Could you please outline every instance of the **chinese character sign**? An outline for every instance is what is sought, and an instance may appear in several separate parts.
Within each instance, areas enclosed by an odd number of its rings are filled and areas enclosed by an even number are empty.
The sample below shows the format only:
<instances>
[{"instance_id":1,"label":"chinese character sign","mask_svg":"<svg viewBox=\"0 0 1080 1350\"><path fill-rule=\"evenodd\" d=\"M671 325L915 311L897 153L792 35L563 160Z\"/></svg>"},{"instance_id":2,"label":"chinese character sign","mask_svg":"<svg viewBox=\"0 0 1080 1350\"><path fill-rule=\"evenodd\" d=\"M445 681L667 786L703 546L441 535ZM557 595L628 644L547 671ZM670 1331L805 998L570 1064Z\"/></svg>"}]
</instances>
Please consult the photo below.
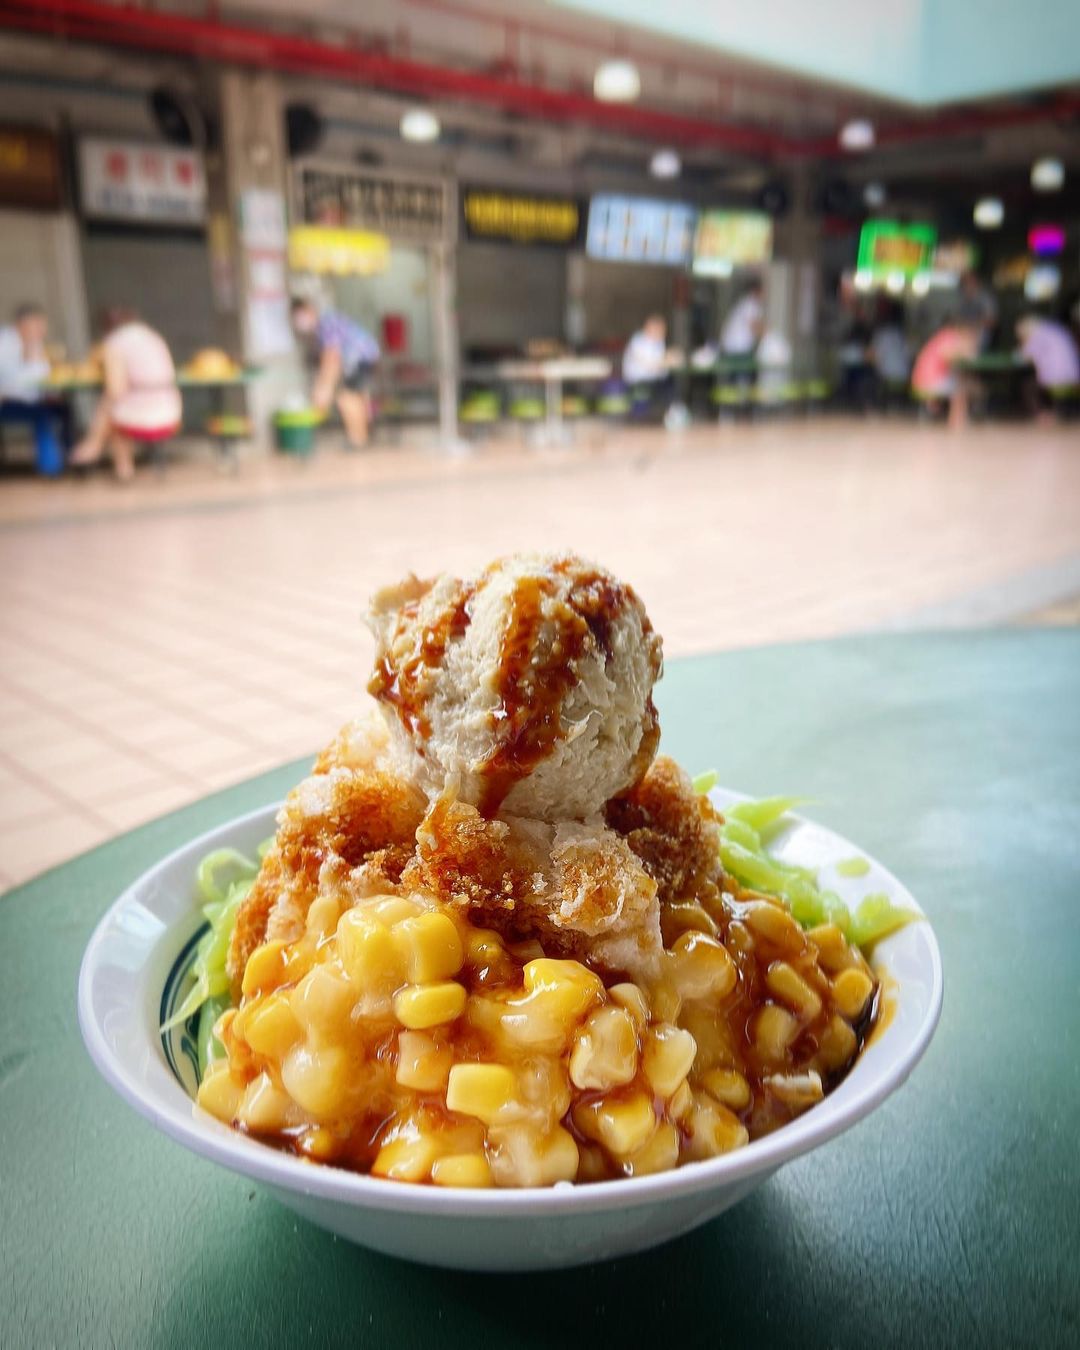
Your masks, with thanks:
<instances>
[{"instance_id":1,"label":"chinese character sign","mask_svg":"<svg viewBox=\"0 0 1080 1350\"><path fill-rule=\"evenodd\" d=\"M84 215L93 219L145 222L149 224L200 226L204 223L206 207L206 182L201 154L195 150L142 143L86 138L79 143L80 198Z\"/></svg>"}]
</instances>

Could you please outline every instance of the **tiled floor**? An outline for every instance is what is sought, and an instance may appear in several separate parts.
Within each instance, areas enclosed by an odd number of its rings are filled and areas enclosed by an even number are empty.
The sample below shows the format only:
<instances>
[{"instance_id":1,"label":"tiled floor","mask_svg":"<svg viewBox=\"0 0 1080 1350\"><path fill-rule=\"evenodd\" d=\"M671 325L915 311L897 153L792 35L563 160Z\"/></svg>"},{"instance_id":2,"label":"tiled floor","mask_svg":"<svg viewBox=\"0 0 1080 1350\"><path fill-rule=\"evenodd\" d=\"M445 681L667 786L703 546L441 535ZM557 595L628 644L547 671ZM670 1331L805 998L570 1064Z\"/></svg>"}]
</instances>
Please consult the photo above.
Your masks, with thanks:
<instances>
[{"instance_id":1,"label":"tiled floor","mask_svg":"<svg viewBox=\"0 0 1080 1350\"><path fill-rule=\"evenodd\" d=\"M1080 589L1080 435L1075 429L979 428L961 437L907 424L821 423L696 430L681 437L639 431L562 452L495 446L457 457L416 450L381 450L364 456L326 455L310 463L248 462L235 477L223 477L205 459L175 466L124 490L108 481L0 484L0 886L8 885L138 822L320 745L359 704L372 647L359 619L367 592L407 570L469 569L513 548L572 546L603 561L638 585L671 655L897 624L912 614L947 613L962 623L966 596L1007 593L1016 610L1057 606Z\"/></svg>"}]
</instances>

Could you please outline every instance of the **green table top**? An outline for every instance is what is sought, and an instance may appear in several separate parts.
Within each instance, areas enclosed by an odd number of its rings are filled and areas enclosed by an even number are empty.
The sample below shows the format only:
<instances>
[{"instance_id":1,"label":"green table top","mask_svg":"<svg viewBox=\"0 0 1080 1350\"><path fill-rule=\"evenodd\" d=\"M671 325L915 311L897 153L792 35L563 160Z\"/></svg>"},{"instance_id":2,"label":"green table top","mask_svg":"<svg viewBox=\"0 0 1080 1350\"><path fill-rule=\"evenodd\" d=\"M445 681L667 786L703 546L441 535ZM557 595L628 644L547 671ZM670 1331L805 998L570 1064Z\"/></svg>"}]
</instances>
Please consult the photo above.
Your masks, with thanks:
<instances>
[{"instance_id":1,"label":"green table top","mask_svg":"<svg viewBox=\"0 0 1080 1350\"><path fill-rule=\"evenodd\" d=\"M1010 352L994 352L957 360L954 364L956 369L976 374L1014 374L1033 369L1031 361L1018 353Z\"/></svg>"},{"instance_id":2,"label":"green table top","mask_svg":"<svg viewBox=\"0 0 1080 1350\"><path fill-rule=\"evenodd\" d=\"M187 1153L139 1119L98 1077L81 1045L74 1010L78 960L95 922L120 890L165 852L211 825L279 796L302 771L295 763L152 823L1 898L0 1192L5 1220L0 1227L0 1346L342 1344L377 1347L585 1344L696 1346L1076 1345L1080 1336L1080 828L1080 632L1007 631L959 636L873 636L671 662L660 691L665 748L695 770L717 766L723 783L752 792L799 791L815 799L814 817L847 834L895 870L926 906L941 943L946 977L945 1011L935 1042L907 1085L854 1130L785 1168L731 1212L658 1252L568 1273L490 1277L418 1268L354 1248L305 1223L249 1183Z\"/></svg>"}]
</instances>

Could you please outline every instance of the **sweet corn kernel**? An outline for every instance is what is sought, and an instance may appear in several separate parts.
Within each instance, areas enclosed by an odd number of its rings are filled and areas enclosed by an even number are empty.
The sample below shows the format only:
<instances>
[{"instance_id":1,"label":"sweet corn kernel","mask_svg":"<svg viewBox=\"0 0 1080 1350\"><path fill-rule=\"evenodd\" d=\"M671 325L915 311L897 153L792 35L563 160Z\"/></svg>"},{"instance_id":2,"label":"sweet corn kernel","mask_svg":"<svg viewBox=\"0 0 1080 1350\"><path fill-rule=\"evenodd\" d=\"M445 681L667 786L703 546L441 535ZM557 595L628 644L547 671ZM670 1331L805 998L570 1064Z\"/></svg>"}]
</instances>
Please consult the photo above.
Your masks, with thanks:
<instances>
[{"instance_id":1,"label":"sweet corn kernel","mask_svg":"<svg viewBox=\"0 0 1080 1350\"><path fill-rule=\"evenodd\" d=\"M819 964L828 974L835 974L850 967L854 962L852 950L838 926L832 923L816 926L807 932L807 938L817 947Z\"/></svg>"},{"instance_id":2,"label":"sweet corn kernel","mask_svg":"<svg viewBox=\"0 0 1080 1350\"><path fill-rule=\"evenodd\" d=\"M264 992L275 987L280 980L285 970L285 956L286 942L274 939L259 946L249 956L242 979L242 992L245 997L250 997L258 992Z\"/></svg>"},{"instance_id":3,"label":"sweet corn kernel","mask_svg":"<svg viewBox=\"0 0 1080 1350\"><path fill-rule=\"evenodd\" d=\"M441 1092L445 1089L452 1061L452 1050L447 1046L441 1046L431 1037L421 1032L404 1030L398 1036L398 1060L396 1072L396 1081L400 1086L427 1093Z\"/></svg>"},{"instance_id":4,"label":"sweet corn kernel","mask_svg":"<svg viewBox=\"0 0 1080 1350\"><path fill-rule=\"evenodd\" d=\"M678 1130L675 1125L668 1121L663 1121L646 1144L627 1159L625 1169L629 1176L640 1176L670 1170L677 1165L680 1151L680 1138Z\"/></svg>"},{"instance_id":5,"label":"sweet corn kernel","mask_svg":"<svg viewBox=\"0 0 1080 1350\"><path fill-rule=\"evenodd\" d=\"M293 990L289 1000L291 1009L297 1021L310 1037L317 1040L340 1040L342 1027L347 1020L356 996L354 986L341 975L336 974L324 963L312 968Z\"/></svg>"},{"instance_id":6,"label":"sweet corn kernel","mask_svg":"<svg viewBox=\"0 0 1080 1350\"><path fill-rule=\"evenodd\" d=\"M747 925L738 919L734 919L728 925L723 943L733 957L744 956L749 956L754 949L755 944L753 936Z\"/></svg>"},{"instance_id":7,"label":"sweet corn kernel","mask_svg":"<svg viewBox=\"0 0 1080 1350\"><path fill-rule=\"evenodd\" d=\"M403 921L425 912L424 907L415 900L407 896L389 894L370 898L362 902L362 907L373 919L387 927L391 927Z\"/></svg>"},{"instance_id":8,"label":"sweet corn kernel","mask_svg":"<svg viewBox=\"0 0 1080 1350\"><path fill-rule=\"evenodd\" d=\"M252 1008L245 1022L244 1037L251 1049L260 1055L280 1060L301 1035L301 1029L290 1006L289 995L280 991L271 995Z\"/></svg>"},{"instance_id":9,"label":"sweet corn kernel","mask_svg":"<svg viewBox=\"0 0 1080 1350\"><path fill-rule=\"evenodd\" d=\"M268 1074L263 1072L247 1086L236 1114L238 1119L251 1130L257 1133L276 1133L297 1123L298 1110L287 1093L273 1083Z\"/></svg>"},{"instance_id":10,"label":"sweet corn kernel","mask_svg":"<svg viewBox=\"0 0 1080 1350\"><path fill-rule=\"evenodd\" d=\"M317 1119L326 1119L342 1109L349 1084L348 1057L340 1047L313 1049L302 1043L293 1048L282 1061L281 1076L285 1089L304 1111Z\"/></svg>"},{"instance_id":11,"label":"sweet corn kernel","mask_svg":"<svg viewBox=\"0 0 1080 1350\"><path fill-rule=\"evenodd\" d=\"M503 1186L549 1186L561 1181L571 1181L576 1177L580 1160L577 1144L568 1131L558 1125L546 1133L539 1133L522 1124L492 1128L489 1132L489 1140L492 1148L491 1165L496 1182Z\"/></svg>"},{"instance_id":12,"label":"sweet corn kernel","mask_svg":"<svg viewBox=\"0 0 1080 1350\"><path fill-rule=\"evenodd\" d=\"M851 1026L838 1014L834 1014L820 1036L817 1059L826 1071L840 1068L850 1060L857 1048L857 1038Z\"/></svg>"},{"instance_id":13,"label":"sweet corn kernel","mask_svg":"<svg viewBox=\"0 0 1080 1350\"><path fill-rule=\"evenodd\" d=\"M439 1155L439 1148L436 1139L423 1135L406 1134L392 1139L381 1147L371 1167L371 1174L398 1181L419 1182L427 1180Z\"/></svg>"},{"instance_id":14,"label":"sweet corn kernel","mask_svg":"<svg viewBox=\"0 0 1080 1350\"><path fill-rule=\"evenodd\" d=\"M779 1100L790 1107L804 1109L822 1100L824 1095L822 1081L819 1074L814 1069L802 1074L773 1075L763 1079L763 1086Z\"/></svg>"},{"instance_id":15,"label":"sweet corn kernel","mask_svg":"<svg viewBox=\"0 0 1080 1350\"><path fill-rule=\"evenodd\" d=\"M449 1110L478 1118L490 1126L513 1105L515 1081L512 1071L503 1065L477 1063L473 1064L456 1064L450 1069L446 1091L446 1103Z\"/></svg>"},{"instance_id":16,"label":"sweet corn kernel","mask_svg":"<svg viewBox=\"0 0 1080 1350\"><path fill-rule=\"evenodd\" d=\"M523 970L524 988L530 993L553 991L557 993L569 1010L570 1017L577 1019L604 993L604 987L599 977L575 960L539 958L528 961Z\"/></svg>"},{"instance_id":17,"label":"sweet corn kernel","mask_svg":"<svg viewBox=\"0 0 1080 1350\"><path fill-rule=\"evenodd\" d=\"M751 1090L749 1084L743 1075L735 1070L714 1068L702 1075L701 1083L707 1092L718 1102L733 1111L740 1111L749 1106L751 1099Z\"/></svg>"},{"instance_id":18,"label":"sweet corn kernel","mask_svg":"<svg viewBox=\"0 0 1080 1350\"><path fill-rule=\"evenodd\" d=\"M481 1188L490 1187L493 1183L490 1167L483 1153L454 1154L436 1159L431 1169L431 1180L438 1185L453 1187Z\"/></svg>"},{"instance_id":19,"label":"sweet corn kernel","mask_svg":"<svg viewBox=\"0 0 1080 1350\"><path fill-rule=\"evenodd\" d=\"M464 958L464 950L458 930L452 919L445 913L430 911L398 922L393 930L393 938L404 961L410 983L419 984L448 979L460 971Z\"/></svg>"},{"instance_id":20,"label":"sweet corn kernel","mask_svg":"<svg viewBox=\"0 0 1080 1350\"><path fill-rule=\"evenodd\" d=\"M873 980L864 971L857 968L852 968L843 971L834 978L832 985L832 998L839 1012L850 1021L856 1020L860 1017L873 990Z\"/></svg>"},{"instance_id":21,"label":"sweet corn kernel","mask_svg":"<svg viewBox=\"0 0 1080 1350\"><path fill-rule=\"evenodd\" d=\"M317 896L308 909L305 924L306 932L319 940L334 932L340 917L340 904L337 896L332 893L325 893Z\"/></svg>"},{"instance_id":22,"label":"sweet corn kernel","mask_svg":"<svg viewBox=\"0 0 1080 1350\"><path fill-rule=\"evenodd\" d=\"M820 1014L822 1005L820 996L794 968L786 962L772 962L769 967L766 976L766 985L773 994L784 1002L799 1016L807 1021L812 1020Z\"/></svg>"},{"instance_id":23,"label":"sweet corn kernel","mask_svg":"<svg viewBox=\"0 0 1080 1350\"><path fill-rule=\"evenodd\" d=\"M611 986L607 991L610 999L629 1013L639 1031L643 1030L648 1023L650 1014L649 1006L644 993L635 983L624 982Z\"/></svg>"},{"instance_id":24,"label":"sweet corn kernel","mask_svg":"<svg viewBox=\"0 0 1080 1350\"><path fill-rule=\"evenodd\" d=\"M740 1062L740 1055L735 1046L731 1030L724 1019L717 1017L713 1008L708 1003L692 1003L685 1009L678 1022L693 1035L697 1045L696 1065L699 1072L715 1066L735 1068Z\"/></svg>"},{"instance_id":25,"label":"sweet corn kernel","mask_svg":"<svg viewBox=\"0 0 1080 1350\"><path fill-rule=\"evenodd\" d=\"M688 999L712 998L723 999L734 989L738 976L737 968L723 945L714 938L700 932L686 932L673 943L672 951L676 958L676 980L682 997Z\"/></svg>"},{"instance_id":26,"label":"sweet corn kernel","mask_svg":"<svg viewBox=\"0 0 1080 1350\"><path fill-rule=\"evenodd\" d=\"M745 922L757 936L773 944L800 951L804 943L802 930L786 909L779 905L768 901L756 901L747 905L744 914Z\"/></svg>"},{"instance_id":27,"label":"sweet corn kernel","mask_svg":"<svg viewBox=\"0 0 1080 1350\"><path fill-rule=\"evenodd\" d=\"M600 1143L617 1158L626 1159L646 1144L656 1127L657 1121L650 1098L640 1091L629 1097L603 1099L576 1106L573 1112L574 1122L583 1135Z\"/></svg>"},{"instance_id":28,"label":"sweet corn kernel","mask_svg":"<svg viewBox=\"0 0 1080 1350\"><path fill-rule=\"evenodd\" d=\"M621 1007L604 1006L594 1011L576 1036L569 1063L570 1080L579 1088L603 1090L630 1082L637 1072L637 1031L630 1013Z\"/></svg>"},{"instance_id":29,"label":"sweet corn kernel","mask_svg":"<svg viewBox=\"0 0 1080 1350\"><path fill-rule=\"evenodd\" d=\"M304 1130L297 1142L297 1146L303 1155L317 1161L329 1161L333 1159L337 1149L337 1142L331 1131L321 1126L315 1126Z\"/></svg>"},{"instance_id":30,"label":"sweet corn kernel","mask_svg":"<svg viewBox=\"0 0 1080 1350\"><path fill-rule=\"evenodd\" d=\"M768 1003L760 1010L754 1020L753 1038L756 1049L767 1060L777 1062L784 1059L790 1046L799 1035L799 1023L787 1009L775 1004Z\"/></svg>"},{"instance_id":31,"label":"sweet corn kernel","mask_svg":"<svg viewBox=\"0 0 1080 1350\"><path fill-rule=\"evenodd\" d=\"M501 1033L515 1046L558 1053L568 1044L577 1024L592 1004L602 997L604 990L600 979L576 961L544 958L531 961L524 967L523 975L526 991L525 996L511 999L502 1005Z\"/></svg>"},{"instance_id":32,"label":"sweet corn kernel","mask_svg":"<svg viewBox=\"0 0 1080 1350\"><path fill-rule=\"evenodd\" d=\"M362 904L347 911L340 920L336 932L338 952L345 970L358 989L365 992L382 991L389 992L406 982L405 965L387 927Z\"/></svg>"},{"instance_id":33,"label":"sweet corn kernel","mask_svg":"<svg viewBox=\"0 0 1080 1350\"><path fill-rule=\"evenodd\" d=\"M227 1065L223 1062L203 1078L198 1091L198 1104L217 1119L230 1123L236 1119L244 1089L233 1077Z\"/></svg>"},{"instance_id":34,"label":"sweet corn kernel","mask_svg":"<svg viewBox=\"0 0 1080 1350\"><path fill-rule=\"evenodd\" d=\"M684 1080L672 1095L667 1105L667 1114L670 1119L677 1122L682 1122L691 1110L693 1106L693 1095L688 1082Z\"/></svg>"},{"instance_id":35,"label":"sweet corn kernel","mask_svg":"<svg viewBox=\"0 0 1080 1350\"><path fill-rule=\"evenodd\" d=\"M661 929L664 945L669 948L682 933L692 931L702 932L715 937L718 931L716 924L700 904L694 901L683 901L661 907Z\"/></svg>"},{"instance_id":36,"label":"sweet corn kernel","mask_svg":"<svg viewBox=\"0 0 1080 1350\"><path fill-rule=\"evenodd\" d=\"M665 1023L650 1029L646 1035L643 1046L642 1065L646 1079L655 1092L662 1097L671 1097L685 1079L693 1064L697 1048L693 1035L684 1029Z\"/></svg>"},{"instance_id":37,"label":"sweet corn kernel","mask_svg":"<svg viewBox=\"0 0 1080 1350\"><path fill-rule=\"evenodd\" d=\"M749 1139L748 1131L731 1111L706 1096L697 1096L688 1123L689 1138L686 1148L687 1158L699 1160L721 1155L746 1144Z\"/></svg>"},{"instance_id":38,"label":"sweet corn kernel","mask_svg":"<svg viewBox=\"0 0 1080 1350\"><path fill-rule=\"evenodd\" d=\"M569 1108L571 1100L571 1086L567 1070L561 1057L531 1056L518 1062L515 1068L515 1095L523 1115L528 1115L534 1125L549 1129L561 1119Z\"/></svg>"},{"instance_id":39,"label":"sweet corn kernel","mask_svg":"<svg viewBox=\"0 0 1080 1350\"><path fill-rule=\"evenodd\" d=\"M452 980L418 986L411 986L401 990L394 996L393 1005L395 1016L405 1027L416 1030L422 1030L453 1021L460 1017L465 1008L467 996L463 986Z\"/></svg>"}]
</instances>

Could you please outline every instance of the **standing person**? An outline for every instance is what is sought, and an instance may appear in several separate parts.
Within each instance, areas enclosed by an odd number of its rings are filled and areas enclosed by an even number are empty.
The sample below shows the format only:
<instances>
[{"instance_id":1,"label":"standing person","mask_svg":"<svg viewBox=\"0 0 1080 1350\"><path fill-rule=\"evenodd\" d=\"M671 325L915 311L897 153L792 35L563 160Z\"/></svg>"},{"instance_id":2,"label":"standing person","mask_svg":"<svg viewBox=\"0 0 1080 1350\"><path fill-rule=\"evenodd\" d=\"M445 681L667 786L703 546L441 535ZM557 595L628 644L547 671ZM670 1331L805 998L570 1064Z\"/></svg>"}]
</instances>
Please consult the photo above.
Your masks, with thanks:
<instances>
[{"instance_id":1,"label":"standing person","mask_svg":"<svg viewBox=\"0 0 1080 1350\"><path fill-rule=\"evenodd\" d=\"M752 357L764 330L763 286L759 279L755 279L747 285L726 316L722 326L720 344L722 354L728 357Z\"/></svg>"},{"instance_id":2,"label":"standing person","mask_svg":"<svg viewBox=\"0 0 1080 1350\"><path fill-rule=\"evenodd\" d=\"M968 269L961 278L959 303L957 307L957 319L965 326L974 328L978 335L978 351L984 351L989 345L998 321L998 303L993 293L973 270Z\"/></svg>"},{"instance_id":3,"label":"standing person","mask_svg":"<svg viewBox=\"0 0 1080 1350\"><path fill-rule=\"evenodd\" d=\"M911 383L914 393L932 407L944 404L948 409L948 421L951 428L962 429L967 425L970 390L968 381L955 368L957 362L975 357L979 349L980 331L977 326L958 319L945 325L926 342L916 357L912 371Z\"/></svg>"},{"instance_id":4,"label":"standing person","mask_svg":"<svg viewBox=\"0 0 1080 1350\"><path fill-rule=\"evenodd\" d=\"M126 482L134 476L136 444L166 440L180 429L182 411L174 364L164 338L129 311L116 308L107 312L103 326L105 336L101 347L104 370L104 391L86 435L70 456L72 465L83 466L99 462L108 451L118 480Z\"/></svg>"},{"instance_id":5,"label":"standing person","mask_svg":"<svg viewBox=\"0 0 1080 1350\"><path fill-rule=\"evenodd\" d=\"M37 466L42 473L59 473L63 464L63 445L68 441L70 420L67 405L43 400L43 387L50 370L45 348L48 331L47 319L42 308L33 302L17 306L10 324L0 328L0 423L29 425L33 433Z\"/></svg>"},{"instance_id":6,"label":"standing person","mask_svg":"<svg viewBox=\"0 0 1080 1350\"><path fill-rule=\"evenodd\" d=\"M316 374L312 392L312 403L319 412L327 412L335 401L343 422L347 440L352 447L359 449L367 444L372 411L370 393L372 378L381 353L377 340L351 318L331 309L319 312L311 300L295 299L291 305L293 330L312 348L316 363Z\"/></svg>"},{"instance_id":7,"label":"standing person","mask_svg":"<svg viewBox=\"0 0 1080 1350\"><path fill-rule=\"evenodd\" d=\"M896 301L886 301L880 305L867 350L877 379L879 396L886 406L894 396L906 396L911 368L911 354L905 333L903 305Z\"/></svg>"},{"instance_id":8,"label":"standing person","mask_svg":"<svg viewBox=\"0 0 1080 1350\"><path fill-rule=\"evenodd\" d=\"M1017 320L1016 331L1020 354L1034 366L1034 388L1029 390L1028 401L1033 411L1045 414L1053 391L1080 387L1080 352L1072 332L1063 324L1041 316L1027 315Z\"/></svg>"}]
</instances>

